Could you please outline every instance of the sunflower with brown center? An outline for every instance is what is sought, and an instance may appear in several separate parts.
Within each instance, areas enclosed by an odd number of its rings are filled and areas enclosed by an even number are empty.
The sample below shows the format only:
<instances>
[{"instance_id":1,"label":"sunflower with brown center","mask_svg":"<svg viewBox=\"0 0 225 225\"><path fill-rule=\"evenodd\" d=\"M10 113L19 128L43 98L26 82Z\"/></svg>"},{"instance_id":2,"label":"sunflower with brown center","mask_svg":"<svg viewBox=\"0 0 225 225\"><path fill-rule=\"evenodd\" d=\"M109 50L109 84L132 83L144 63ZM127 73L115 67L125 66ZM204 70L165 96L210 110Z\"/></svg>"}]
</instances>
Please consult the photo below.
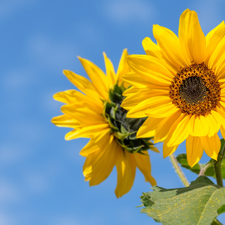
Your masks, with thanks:
<instances>
[{"instance_id":1,"label":"sunflower with brown center","mask_svg":"<svg viewBox=\"0 0 225 225\"><path fill-rule=\"evenodd\" d=\"M188 9L181 14L179 27L178 38L173 32L166 28L156 25L153 26L153 34L157 42L157 45L149 38L145 38L142 44L147 55L132 55L128 57L128 63L133 71L126 74L122 78L133 86L124 93L126 97L121 106L130 111L126 115L131 118L137 118L148 117L137 133L138 138L154 136L154 143L164 141L163 150L164 157L173 153L182 142L186 140L186 147L188 162L190 166L194 166L201 158L204 150L208 156L216 160L221 145L218 134L219 129L225 139L225 29L224 21L211 31L205 36L199 23L197 13Z\"/></svg>"},{"instance_id":2,"label":"sunflower with brown center","mask_svg":"<svg viewBox=\"0 0 225 225\"><path fill-rule=\"evenodd\" d=\"M128 55L127 50L124 50L120 61L117 73L115 73L111 62L104 53L105 64L106 68L106 75L101 69L91 62L85 59L79 57L80 60L90 79L91 80L64 69L64 73L67 77L81 92L74 90L69 90L55 94L53 99L65 103L60 110L65 114L53 118L52 121L55 125L62 127L68 127L74 129L65 135L65 139L69 140L81 137L90 138L88 144L81 150L80 154L86 158L83 168L83 173L85 177L85 181L89 181L89 186L101 184L110 174L114 166L116 166L118 176L117 179L117 186L115 192L116 196L120 197L128 192L131 188L134 182L136 167L144 174L145 180L154 185L157 183L151 174L151 167L149 155L147 151L149 149L158 152L151 142L151 137L137 139L136 136L137 131L144 122L146 118L126 118L127 111L120 106L123 99L123 93L129 85L125 82L123 82L121 76L130 71L126 59Z\"/></svg>"}]
</instances>

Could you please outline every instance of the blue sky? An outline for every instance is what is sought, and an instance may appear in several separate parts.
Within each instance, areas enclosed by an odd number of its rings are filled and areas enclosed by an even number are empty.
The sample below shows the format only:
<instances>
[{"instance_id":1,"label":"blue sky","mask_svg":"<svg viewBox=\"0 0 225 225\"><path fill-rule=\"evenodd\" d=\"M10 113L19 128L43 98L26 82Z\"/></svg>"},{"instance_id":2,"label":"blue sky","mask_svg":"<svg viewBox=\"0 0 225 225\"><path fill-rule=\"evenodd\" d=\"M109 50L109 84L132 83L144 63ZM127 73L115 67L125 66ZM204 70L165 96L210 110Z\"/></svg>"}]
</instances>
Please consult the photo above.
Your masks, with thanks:
<instances>
[{"instance_id":1,"label":"blue sky","mask_svg":"<svg viewBox=\"0 0 225 225\"><path fill-rule=\"evenodd\" d=\"M130 54L144 54L141 43L146 36L152 38L152 24L158 24L166 27L177 33L180 14L187 8L197 11L202 28L205 34L225 19L225 2L221 0L174 1L120 0L97 1L59 0L0 0L0 26L1 30L0 41L1 50L0 55L1 64L0 71L0 92L2 101L1 112L2 118L0 142L0 225L87 225L91 224L106 225L114 225L157 224L154 220L139 212L140 196L143 192L149 191L150 185L144 182L143 176L138 170L132 190L120 199L115 198L114 191L116 184L116 173L115 169L106 181L95 187L89 187L82 174L82 166L85 159L78 153L87 142L86 138L65 142L64 135L70 130L66 128L58 128L50 122L51 118L60 114L60 103L53 100L52 95L57 92L75 88L62 73L63 69L71 70L81 75L86 76L85 72L76 56L89 59L104 70L104 62L102 54L104 50L117 69L118 63L123 49L127 47ZM160 186L167 188L182 187L182 183L174 172L168 158L162 159L162 145L158 144L161 154L151 153L152 173ZM185 147L183 143L175 154L185 152ZM197 177L185 170L189 181ZM205 154L201 162L207 162L208 158ZM225 222L225 216L221 216L221 222Z\"/></svg>"}]
</instances>

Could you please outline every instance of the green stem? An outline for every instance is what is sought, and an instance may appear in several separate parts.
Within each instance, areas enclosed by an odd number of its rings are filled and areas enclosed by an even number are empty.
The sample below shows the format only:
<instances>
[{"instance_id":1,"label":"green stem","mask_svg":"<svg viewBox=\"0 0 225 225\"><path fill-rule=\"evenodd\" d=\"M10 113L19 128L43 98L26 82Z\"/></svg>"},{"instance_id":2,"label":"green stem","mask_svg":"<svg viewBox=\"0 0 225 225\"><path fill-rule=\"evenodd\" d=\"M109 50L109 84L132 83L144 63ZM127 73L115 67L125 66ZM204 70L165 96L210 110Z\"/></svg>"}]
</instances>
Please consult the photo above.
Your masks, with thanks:
<instances>
[{"instance_id":1,"label":"green stem","mask_svg":"<svg viewBox=\"0 0 225 225\"><path fill-rule=\"evenodd\" d=\"M217 183L217 185L219 185L223 187L223 181L221 169L221 164L224 157L225 151L225 144L223 148L219 153L218 156L217 160L218 161L214 160L213 159L215 172Z\"/></svg>"},{"instance_id":2,"label":"green stem","mask_svg":"<svg viewBox=\"0 0 225 225\"><path fill-rule=\"evenodd\" d=\"M176 172L180 178L182 182L186 187L190 185L189 181L187 179L181 169L174 155L172 154L168 157L170 157L171 163L172 163L174 167Z\"/></svg>"},{"instance_id":3,"label":"green stem","mask_svg":"<svg viewBox=\"0 0 225 225\"><path fill-rule=\"evenodd\" d=\"M221 160L220 162L218 158L217 162L215 159L214 162L214 166L215 172L217 183L217 185L223 186L223 183L221 169ZM219 156L218 157L219 159Z\"/></svg>"}]
</instances>

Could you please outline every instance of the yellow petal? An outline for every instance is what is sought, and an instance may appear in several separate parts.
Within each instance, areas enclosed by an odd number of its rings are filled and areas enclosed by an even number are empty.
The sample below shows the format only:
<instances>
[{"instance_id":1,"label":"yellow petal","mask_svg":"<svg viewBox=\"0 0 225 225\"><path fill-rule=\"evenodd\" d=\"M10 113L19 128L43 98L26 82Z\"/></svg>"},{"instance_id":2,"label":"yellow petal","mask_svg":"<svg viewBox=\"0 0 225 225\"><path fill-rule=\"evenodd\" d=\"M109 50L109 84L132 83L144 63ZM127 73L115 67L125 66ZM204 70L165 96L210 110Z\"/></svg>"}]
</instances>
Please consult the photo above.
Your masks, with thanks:
<instances>
[{"instance_id":1,"label":"yellow petal","mask_svg":"<svg viewBox=\"0 0 225 225\"><path fill-rule=\"evenodd\" d=\"M53 98L58 101L68 104L72 104L76 102L77 100L78 95L81 99L83 95L83 94L78 91L72 90L65 90L67 91L59 92L53 95Z\"/></svg>"},{"instance_id":2,"label":"yellow petal","mask_svg":"<svg viewBox=\"0 0 225 225\"><path fill-rule=\"evenodd\" d=\"M86 72L91 80L96 91L98 92L102 99L108 99L108 94L109 86L107 78L103 71L100 68L90 61L82 58L80 57L78 57L84 68Z\"/></svg>"},{"instance_id":3,"label":"yellow petal","mask_svg":"<svg viewBox=\"0 0 225 225\"><path fill-rule=\"evenodd\" d=\"M150 159L149 155L147 151L146 150L144 154L138 154L140 153L134 154L133 155L136 162L136 164L138 168L143 174L145 176L145 180L146 182L150 182L152 186L156 185L156 180L152 177L151 172L151 168Z\"/></svg>"},{"instance_id":4,"label":"yellow petal","mask_svg":"<svg viewBox=\"0 0 225 225\"><path fill-rule=\"evenodd\" d=\"M198 163L202 156L203 152L203 150L201 142L201 138L199 137L197 137L189 136L186 141L186 148L188 164L192 167L197 163Z\"/></svg>"},{"instance_id":5,"label":"yellow petal","mask_svg":"<svg viewBox=\"0 0 225 225\"><path fill-rule=\"evenodd\" d=\"M201 142L202 146L206 153L209 157L215 160L217 160L217 157L220 150L221 144L219 137L216 133L215 135L211 137L205 136L206 137L201 137Z\"/></svg>"},{"instance_id":6,"label":"yellow petal","mask_svg":"<svg viewBox=\"0 0 225 225\"><path fill-rule=\"evenodd\" d=\"M160 47L156 44L148 37L146 37L142 42L143 47L147 55L149 55L153 56L157 58L162 58L162 56L161 52Z\"/></svg>"},{"instance_id":7,"label":"yellow petal","mask_svg":"<svg viewBox=\"0 0 225 225\"><path fill-rule=\"evenodd\" d=\"M225 59L225 54L220 54L220 55L216 60L213 65L214 68L214 72L217 77L218 81L221 82L222 80L222 83L225 77L225 65L224 67ZM210 63L214 62L211 59Z\"/></svg>"},{"instance_id":8,"label":"yellow petal","mask_svg":"<svg viewBox=\"0 0 225 225\"><path fill-rule=\"evenodd\" d=\"M73 130L66 134L65 139L68 140L69 140L73 139L82 137L86 138L85 137L89 138L93 136L94 134L97 135L99 134L97 133L105 132L103 131L108 130L109 133L110 131L110 129L108 124L97 124L99 125L94 125L86 127L81 128L83 129L77 130Z\"/></svg>"},{"instance_id":9,"label":"yellow petal","mask_svg":"<svg viewBox=\"0 0 225 225\"><path fill-rule=\"evenodd\" d=\"M170 102L171 103L164 104L160 106L160 105L146 111L146 115L149 116L157 118L164 118L170 116L179 111L180 111L179 108L175 107L175 105Z\"/></svg>"},{"instance_id":10,"label":"yellow petal","mask_svg":"<svg viewBox=\"0 0 225 225\"><path fill-rule=\"evenodd\" d=\"M220 39L223 37L219 37L223 34L225 26L224 28L224 21L221 22L221 23L209 32L206 36L206 45L207 49L209 46L211 50L211 48L210 45L215 43L212 42L216 41L217 43L219 42L218 39L222 40Z\"/></svg>"},{"instance_id":11,"label":"yellow petal","mask_svg":"<svg viewBox=\"0 0 225 225\"><path fill-rule=\"evenodd\" d=\"M99 98L99 97L93 85L89 80L84 77L74 73L74 72L68 70L64 70L63 72L70 81L72 83L82 92L89 96L93 96L94 97Z\"/></svg>"},{"instance_id":12,"label":"yellow petal","mask_svg":"<svg viewBox=\"0 0 225 225\"><path fill-rule=\"evenodd\" d=\"M154 138L154 142L156 143L162 141L166 138L171 127L176 120L180 117L181 113L182 112L178 111L172 115L165 118L158 122L155 133Z\"/></svg>"},{"instance_id":13,"label":"yellow petal","mask_svg":"<svg viewBox=\"0 0 225 225\"><path fill-rule=\"evenodd\" d=\"M176 150L178 146L178 145L170 147L167 145L169 139L167 139L164 141L163 148L163 158L164 158L174 153Z\"/></svg>"},{"instance_id":14,"label":"yellow petal","mask_svg":"<svg viewBox=\"0 0 225 225\"><path fill-rule=\"evenodd\" d=\"M210 115L209 113L205 118L206 118L208 122L209 130L208 136L210 137L216 135L214 134L218 133L219 130L221 126L221 120L222 122L221 118L222 119L220 114L212 110Z\"/></svg>"},{"instance_id":15,"label":"yellow petal","mask_svg":"<svg viewBox=\"0 0 225 225\"><path fill-rule=\"evenodd\" d=\"M123 94L123 96L124 96L134 95L138 93L142 94L140 93L148 91L151 93L152 93L151 96L153 96L152 94L153 94L155 90L158 91L167 92L167 97L169 94L170 88L162 87L154 85L152 85L149 87L150 86L146 87L140 88L132 86L127 89ZM164 95L166 94L161 94Z\"/></svg>"},{"instance_id":16,"label":"yellow petal","mask_svg":"<svg viewBox=\"0 0 225 225\"><path fill-rule=\"evenodd\" d=\"M114 142L110 145L106 145L106 147L102 149L91 154L91 160L87 159L83 167L83 173L86 179L87 178L88 178L90 186L97 185L104 181L110 174L115 164L116 160L116 155L117 151L122 149L116 144L118 143ZM115 149L118 147L120 149Z\"/></svg>"},{"instance_id":17,"label":"yellow petal","mask_svg":"<svg viewBox=\"0 0 225 225\"><path fill-rule=\"evenodd\" d=\"M133 184L135 176L136 168L135 161L132 154L131 154L126 151L120 151L117 156L116 169L117 167L117 186L115 190L115 195L116 193L117 198L121 197L128 192L129 192Z\"/></svg>"},{"instance_id":18,"label":"yellow petal","mask_svg":"<svg viewBox=\"0 0 225 225\"><path fill-rule=\"evenodd\" d=\"M85 156L83 157L88 157L88 155L92 154L94 152L99 150L99 146L95 144L94 140L90 140L84 148L80 151L80 155Z\"/></svg>"},{"instance_id":19,"label":"yellow petal","mask_svg":"<svg viewBox=\"0 0 225 225\"><path fill-rule=\"evenodd\" d=\"M199 23L198 17L196 12L188 9L182 13L180 17L179 30L179 36L181 47L182 50L184 55L188 54L189 58L189 65L192 60L196 63L200 63L204 62L205 58L206 44L206 40L203 32Z\"/></svg>"},{"instance_id":20,"label":"yellow petal","mask_svg":"<svg viewBox=\"0 0 225 225\"><path fill-rule=\"evenodd\" d=\"M221 64L223 67L224 57L224 50L223 50L225 47L225 36L223 36L222 40L219 42L215 48L215 49L211 56L209 60L208 67L214 69L216 68L217 72L221 70Z\"/></svg>"},{"instance_id":21,"label":"yellow petal","mask_svg":"<svg viewBox=\"0 0 225 225\"><path fill-rule=\"evenodd\" d=\"M127 115L129 117L135 118L138 114L142 115L146 115L141 117L146 117L147 113L151 112L151 115L155 114L154 113L154 109L156 112L159 107L163 112L164 106L166 107L168 104L171 105L171 99L167 96L156 96L154 97L148 98L141 102L128 112ZM138 116L137 118L139 118Z\"/></svg>"},{"instance_id":22,"label":"yellow petal","mask_svg":"<svg viewBox=\"0 0 225 225\"><path fill-rule=\"evenodd\" d=\"M169 132L168 138L169 140L167 145L169 146L169 147L178 145L184 141L189 135L189 129L190 125L189 120L190 122L190 117L189 115L181 114L179 118L175 121Z\"/></svg>"},{"instance_id":23,"label":"yellow petal","mask_svg":"<svg viewBox=\"0 0 225 225\"><path fill-rule=\"evenodd\" d=\"M208 121L206 117L204 116L200 116L192 115L190 119L190 135L195 136L205 136L209 134L209 129L210 129Z\"/></svg>"},{"instance_id":24,"label":"yellow petal","mask_svg":"<svg viewBox=\"0 0 225 225\"><path fill-rule=\"evenodd\" d=\"M137 133L137 138L152 137L154 136L155 132L155 130L157 126L162 120L160 117L160 119L158 118L154 118L148 117L150 118L147 118L145 122L143 124L139 129Z\"/></svg>"},{"instance_id":25,"label":"yellow petal","mask_svg":"<svg viewBox=\"0 0 225 225\"><path fill-rule=\"evenodd\" d=\"M74 104L76 105L65 105L61 107L61 111L64 113L69 115L78 121L85 126L87 124L92 125L90 124L95 124L106 123L104 117L101 115L102 111L100 111L99 113L98 108L93 107L93 109L88 108L90 107L85 107L84 105L80 105ZM87 119L87 118L91 118L92 119Z\"/></svg>"},{"instance_id":26,"label":"yellow petal","mask_svg":"<svg viewBox=\"0 0 225 225\"><path fill-rule=\"evenodd\" d=\"M170 85L173 78L173 76L171 72L166 68L167 64L165 62L154 57L149 55L132 55L127 58L129 66L131 67L134 72L135 72L147 81L151 82L154 84L162 86L168 86Z\"/></svg>"},{"instance_id":27,"label":"yellow petal","mask_svg":"<svg viewBox=\"0 0 225 225\"><path fill-rule=\"evenodd\" d=\"M62 115L52 118L51 122L57 126L61 127L65 127L76 128L80 126L79 122L75 119L69 115L65 114L63 115Z\"/></svg>"},{"instance_id":28,"label":"yellow petal","mask_svg":"<svg viewBox=\"0 0 225 225\"><path fill-rule=\"evenodd\" d=\"M104 60L105 61L106 73L108 79L109 87L110 88L116 84L117 78L115 73L114 68L112 63L105 53L106 52L103 52Z\"/></svg>"},{"instance_id":29,"label":"yellow petal","mask_svg":"<svg viewBox=\"0 0 225 225\"><path fill-rule=\"evenodd\" d=\"M119 64L117 72L117 76L119 80L119 85L120 85L124 82L122 78L122 74L123 75L129 72L130 72L130 68L127 62L127 59L128 53L127 49L124 49L122 53L122 54ZM125 88L127 88L129 85L126 83L124 83Z\"/></svg>"},{"instance_id":30,"label":"yellow petal","mask_svg":"<svg viewBox=\"0 0 225 225\"><path fill-rule=\"evenodd\" d=\"M219 42L220 42L225 34L225 28L224 21L222 21L219 25L209 32L206 37L206 57L205 62L208 63L209 58L210 58Z\"/></svg>"},{"instance_id":31,"label":"yellow petal","mask_svg":"<svg viewBox=\"0 0 225 225\"><path fill-rule=\"evenodd\" d=\"M151 82L147 81L144 79L139 75L134 72L130 72L125 74L122 76L123 81L124 81L136 87L148 87L146 86L151 85Z\"/></svg>"},{"instance_id":32,"label":"yellow petal","mask_svg":"<svg viewBox=\"0 0 225 225\"><path fill-rule=\"evenodd\" d=\"M106 132L102 132L97 136L91 139L85 147L80 151L80 155L86 157L92 153L94 152L102 149L109 144L109 140L111 139L111 135L109 134L107 130L104 131Z\"/></svg>"},{"instance_id":33,"label":"yellow petal","mask_svg":"<svg viewBox=\"0 0 225 225\"><path fill-rule=\"evenodd\" d=\"M221 125L220 132L221 130L221 134L223 138L224 140L225 138L225 128L222 126Z\"/></svg>"},{"instance_id":34,"label":"yellow petal","mask_svg":"<svg viewBox=\"0 0 225 225\"><path fill-rule=\"evenodd\" d=\"M126 108L124 109L130 110L137 105L146 98L146 96L150 97L161 96L168 96L169 94L170 93L166 90L158 89L153 89L149 90L149 88L141 88L143 89L139 89L136 93L131 94L122 101L121 107Z\"/></svg>"},{"instance_id":35,"label":"yellow petal","mask_svg":"<svg viewBox=\"0 0 225 225\"><path fill-rule=\"evenodd\" d=\"M183 56L180 46L179 40L177 36L170 30L164 27L162 27L158 25L153 25L153 34L159 45L161 49L161 52L163 57L169 65L173 66L175 70L176 71L180 70L181 67L187 66L190 64L189 63Z\"/></svg>"}]
</instances>

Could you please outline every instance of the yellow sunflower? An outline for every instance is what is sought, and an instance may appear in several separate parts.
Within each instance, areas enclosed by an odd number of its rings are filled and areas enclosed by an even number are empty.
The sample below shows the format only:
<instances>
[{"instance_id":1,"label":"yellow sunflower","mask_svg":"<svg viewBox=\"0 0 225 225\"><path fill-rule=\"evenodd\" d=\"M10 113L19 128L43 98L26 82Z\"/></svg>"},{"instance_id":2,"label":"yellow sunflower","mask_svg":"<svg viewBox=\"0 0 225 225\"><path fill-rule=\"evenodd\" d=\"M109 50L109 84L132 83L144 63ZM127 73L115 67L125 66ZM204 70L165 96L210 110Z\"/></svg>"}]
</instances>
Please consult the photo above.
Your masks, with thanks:
<instances>
[{"instance_id":1,"label":"yellow sunflower","mask_svg":"<svg viewBox=\"0 0 225 225\"><path fill-rule=\"evenodd\" d=\"M123 76L123 79L133 86L123 94L127 96L121 106L130 111L126 116L131 117L139 118L148 116L148 118L139 130L136 137L141 138L149 136L154 136L155 143L164 141L163 150L163 156L166 157L174 152L181 143L186 140L186 149L188 162L190 166L194 166L201 158L204 150L208 156L216 160L221 145L218 134L219 129L225 139L225 26L223 21L205 36L199 23L198 17L196 12L187 9L180 16L178 36L168 29L155 24L153 27L153 35L157 42L157 45L148 37L143 40L143 45L146 55L134 55L128 56L128 63L133 71Z\"/></svg>"},{"instance_id":2,"label":"yellow sunflower","mask_svg":"<svg viewBox=\"0 0 225 225\"><path fill-rule=\"evenodd\" d=\"M53 99L65 103L60 110L65 114L53 118L52 121L55 125L62 127L68 127L74 129L65 135L65 139L69 140L81 137L90 138L88 144L81 150L80 154L86 158L83 168L83 173L85 177L85 181L89 181L90 186L99 184L107 178L116 164L117 172L117 186L115 190L116 197L120 197L128 192L131 188L134 182L136 167L144 174L145 180L154 185L157 183L151 175L151 168L150 159L147 150L149 148L154 151L158 151L154 147L149 138L137 139L136 134L137 130L143 123L146 119L132 119L126 118L127 111L121 108L120 105L124 97L122 95L124 90L128 87L127 83L122 82L121 76L130 71L126 59L128 55L126 48L122 54L117 73L115 73L112 63L103 52L106 69L106 75L101 69L91 62L85 59L78 57L90 79L89 80L68 70L63 70L66 76L81 92L74 90L69 90L55 94Z\"/></svg>"}]
</instances>

